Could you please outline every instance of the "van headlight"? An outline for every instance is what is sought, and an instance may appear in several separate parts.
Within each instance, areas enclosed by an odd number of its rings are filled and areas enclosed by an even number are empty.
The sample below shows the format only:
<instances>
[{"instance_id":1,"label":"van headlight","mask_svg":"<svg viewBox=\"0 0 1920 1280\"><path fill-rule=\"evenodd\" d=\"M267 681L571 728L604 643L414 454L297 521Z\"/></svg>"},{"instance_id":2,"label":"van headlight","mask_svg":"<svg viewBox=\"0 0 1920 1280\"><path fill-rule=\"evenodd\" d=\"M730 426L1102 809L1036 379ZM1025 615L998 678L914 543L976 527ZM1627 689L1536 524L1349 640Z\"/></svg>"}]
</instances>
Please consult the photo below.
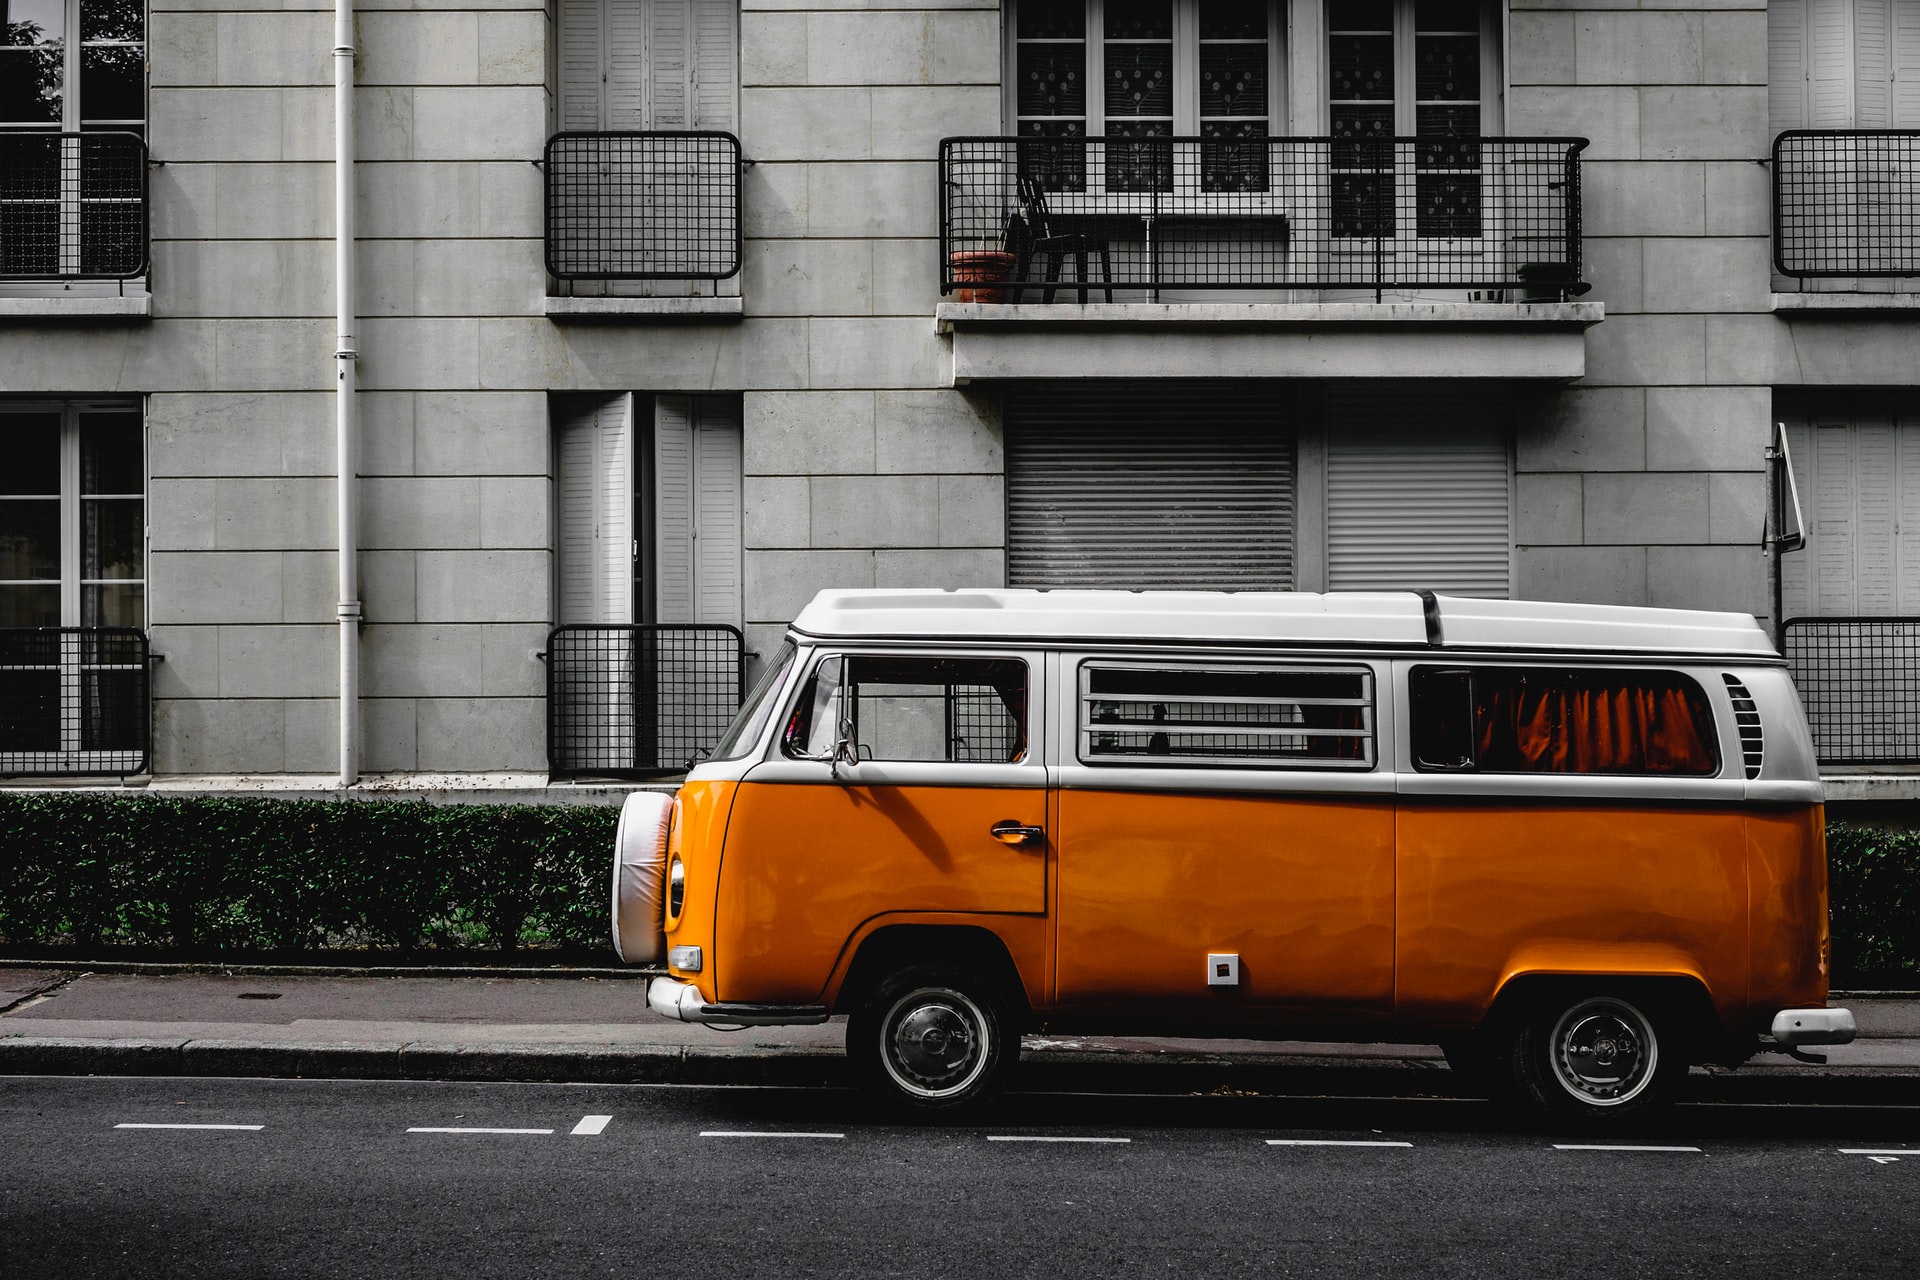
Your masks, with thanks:
<instances>
[{"instance_id":1,"label":"van headlight","mask_svg":"<svg viewBox=\"0 0 1920 1280\"><path fill-rule=\"evenodd\" d=\"M668 919L677 919L681 913L684 902L685 888L685 875L684 864L677 859L671 864L668 879L667 913Z\"/></svg>"}]
</instances>

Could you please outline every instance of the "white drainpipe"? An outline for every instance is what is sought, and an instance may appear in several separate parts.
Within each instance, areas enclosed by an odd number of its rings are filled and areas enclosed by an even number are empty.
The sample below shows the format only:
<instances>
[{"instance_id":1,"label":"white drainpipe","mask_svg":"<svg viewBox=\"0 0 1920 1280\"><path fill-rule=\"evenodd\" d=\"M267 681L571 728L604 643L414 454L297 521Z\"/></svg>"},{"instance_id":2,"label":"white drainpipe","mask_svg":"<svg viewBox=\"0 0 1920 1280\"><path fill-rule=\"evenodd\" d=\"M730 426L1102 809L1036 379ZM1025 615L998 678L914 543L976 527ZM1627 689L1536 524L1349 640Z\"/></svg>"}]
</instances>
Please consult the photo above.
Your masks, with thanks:
<instances>
[{"instance_id":1,"label":"white drainpipe","mask_svg":"<svg viewBox=\"0 0 1920 1280\"><path fill-rule=\"evenodd\" d=\"M339 706L339 785L352 787L359 779L360 602L357 566L357 454L358 420L356 396L356 311L354 78L355 74L354 15L352 0L336 0L334 61L335 81L335 185L337 336L335 357L337 376L336 450L338 540Z\"/></svg>"}]
</instances>

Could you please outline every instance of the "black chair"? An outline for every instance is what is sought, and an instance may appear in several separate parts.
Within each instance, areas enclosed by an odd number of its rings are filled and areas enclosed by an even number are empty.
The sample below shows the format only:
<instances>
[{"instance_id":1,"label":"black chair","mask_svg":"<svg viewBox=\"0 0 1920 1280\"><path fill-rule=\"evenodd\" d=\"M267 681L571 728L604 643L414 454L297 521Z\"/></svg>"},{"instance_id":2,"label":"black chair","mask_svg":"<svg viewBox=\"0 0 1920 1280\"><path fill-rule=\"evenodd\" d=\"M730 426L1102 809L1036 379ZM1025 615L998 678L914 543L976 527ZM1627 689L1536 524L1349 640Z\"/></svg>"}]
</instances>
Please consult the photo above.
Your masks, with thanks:
<instances>
[{"instance_id":1,"label":"black chair","mask_svg":"<svg viewBox=\"0 0 1920 1280\"><path fill-rule=\"evenodd\" d=\"M1043 302L1053 303L1065 260L1071 255L1076 265L1078 301L1085 305L1089 292L1089 258L1098 254L1106 302L1113 302L1111 250L1108 241L1082 232L1061 232L1054 228L1044 189L1035 178L1020 178L1018 184L1022 211L1010 218L1007 230L1007 248L1016 255L1008 300L1017 303L1032 274L1034 259L1041 258L1044 272Z\"/></svg>"}]
</instances>

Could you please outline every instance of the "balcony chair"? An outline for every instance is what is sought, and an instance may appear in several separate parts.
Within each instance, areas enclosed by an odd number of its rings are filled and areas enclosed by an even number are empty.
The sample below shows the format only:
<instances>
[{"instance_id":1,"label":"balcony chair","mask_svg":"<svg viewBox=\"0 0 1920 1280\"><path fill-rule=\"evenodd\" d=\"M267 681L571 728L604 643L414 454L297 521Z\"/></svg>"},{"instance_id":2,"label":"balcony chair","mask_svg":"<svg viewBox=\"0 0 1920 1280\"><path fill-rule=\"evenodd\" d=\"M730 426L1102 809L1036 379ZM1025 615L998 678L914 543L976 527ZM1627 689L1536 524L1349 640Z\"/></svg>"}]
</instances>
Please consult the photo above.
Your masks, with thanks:
<instances>
[{"instance_id":1,"label":"balcony chair","mask_svg":"<svg viewBox=\"0 0 1920 1280\"><path fill-rule=\"evenodd\" d=\"M1035 258L1042 257L1045 283L1042 302L1053 303L1065 259L1071 254L1076 264L1078 301L1084 305L1089 299L1089 256L1098 254L1106 302L1113 302L1111 250L1108 241L1082 232L1056 230L1040 181L1022 177L1018 182L1021 210L1009 218L1006 241L1015 258L1008 300L1017 304L1030 279Z\"/></svg>"}]
</instances>

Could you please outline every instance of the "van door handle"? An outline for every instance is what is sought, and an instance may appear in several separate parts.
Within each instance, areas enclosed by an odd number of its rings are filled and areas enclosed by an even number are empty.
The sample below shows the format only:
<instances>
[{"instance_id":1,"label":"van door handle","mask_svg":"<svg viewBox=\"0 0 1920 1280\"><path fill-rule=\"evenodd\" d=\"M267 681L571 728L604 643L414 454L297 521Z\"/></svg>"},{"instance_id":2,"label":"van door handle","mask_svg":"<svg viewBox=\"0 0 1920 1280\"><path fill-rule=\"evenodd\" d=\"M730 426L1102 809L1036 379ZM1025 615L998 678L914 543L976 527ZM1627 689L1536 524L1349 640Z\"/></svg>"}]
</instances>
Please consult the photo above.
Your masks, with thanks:
<instances>
[{"instance_id":1,"label":"van door handle","mask_svg":"<svg viewBox=\"0 0 1920 1280\"><path fill-rule=\"evenodd\" d=\"M995 838L1011 845L1016 845L1044 839L1045 833L1043 828L1021 824L1013 820L1004 820L990 827L990 834Z\"/></svg>"}]
</instances>

